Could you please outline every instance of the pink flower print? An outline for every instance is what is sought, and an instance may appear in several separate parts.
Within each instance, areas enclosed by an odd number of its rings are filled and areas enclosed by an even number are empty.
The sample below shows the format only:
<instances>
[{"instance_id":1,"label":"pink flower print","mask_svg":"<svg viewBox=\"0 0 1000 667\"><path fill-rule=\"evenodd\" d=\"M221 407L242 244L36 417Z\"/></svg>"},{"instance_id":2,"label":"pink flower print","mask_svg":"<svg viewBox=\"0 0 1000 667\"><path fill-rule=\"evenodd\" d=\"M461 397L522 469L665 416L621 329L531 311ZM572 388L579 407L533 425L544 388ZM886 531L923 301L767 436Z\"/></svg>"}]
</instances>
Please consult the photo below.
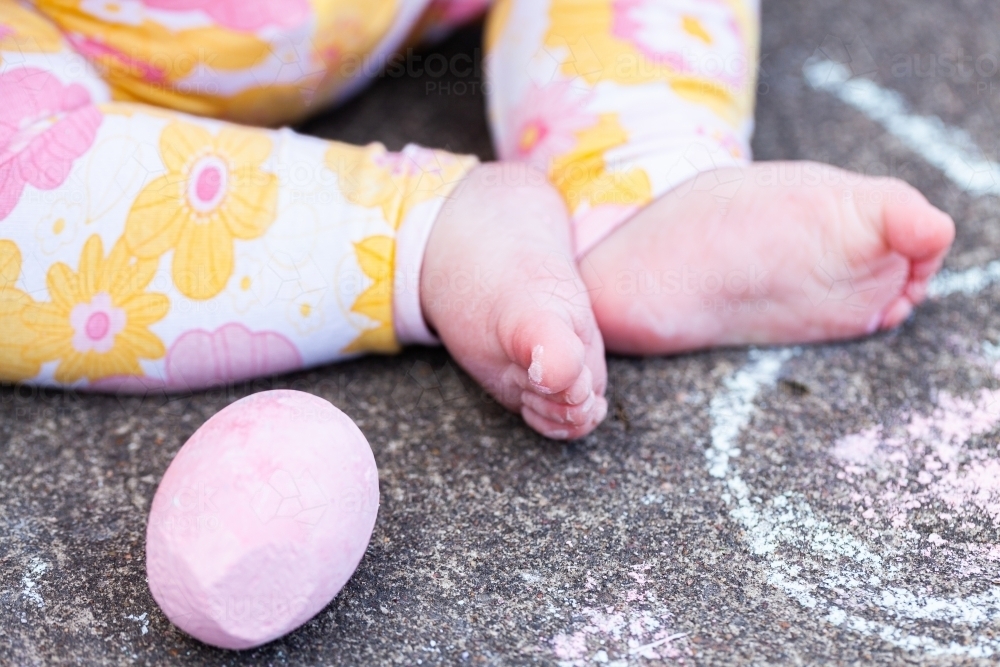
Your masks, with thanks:
<instances>
[{"instance_id":1,"label":"pink flower print","mask_svg":"<svg viewBox=\"0 0 1000 667\"><path fill-rule=\"evenodd\" d=\"M144 8L141 0L83 0L80 4L80 10L106 23L115 24L122 24L134 26L140 26L146 18L144 14Z\"/></svg>"},{"instance_id":2,"label":"pink flower print","mask_svg":"<svg viewBox=\"0 0 1000 667\"><path fill-rule=\"evenodd\" d=\"M75 159L83 155L92 145L102 118L98 109L91 104L89 93L79 84L64 86L58 79L41 69L26 67L0 74L0 156L0 221L8 216L19 200L26 184L45 190L55 189L66 180Z\"/></svg>"},{"instance_id":3,"label":"pink flower print","mask_svg":"<svg viewBox=\"0 0 1000 667\"><path fill-rule=\"evenodd\" d=\"M506 141L499 147L502 159L527 162L544 169L548 168L552 159L571 152L577 144L577 132L596 125L599 120L598 116L584 111L588 98L575 94L569 82L558 81L541 88L533 85L520 105L513 110L507 129Z\"/></svg>"},{"instance_id":4,"label":"pink flower print","mask_svg":"<svg viewBox=\"0 0 1000 667\"><path fill-rule=\"evenodd\" d=\"M97 64L104 64L108 61L114 61L116 67L149 83L164 85L168 83L167 72L163 67L155 65L134 57L95 38L88 36L70 33L67 37L76 52Z\"/></svg>"},{"instance_id":5,"label":"pink flower print","mask_svg":"<svg viewBox=\"0 0 1000 667\"><path fill-rule=\"evenodd\" d=\"M408 178L417 177L428 174L443 175L454 170L455 166L463 164L461 160L450 154L433 149L429 149L413 144L408 144L399 152L380 151L373 154L373 161L376 166L386 171L392 178Z\"/></svg>"},{"instance_id":6,"label":"pink flower print","mask_svg":"<svg viewBox=\"0 0 1000 667\"><path fill-rule=\"evenodd\" d=\"M707 78L737 88L743 85L751 65L744 37L739 26L733 19L730 7L721 0L676 0L667 4L656 0L614 0L612 5L613 17L612 34L630 43L649 60L639 67L657 69L665 67L677 73Z\"/></svg>"},{"instance_id":7,"label":"pink flower print","mask_svg":"<svg viewBox=\"0 0 1000 667\"><path fill-rule=\"evenodd\" d=\"M309 18L311 11L308 0L144 0L146 7L170 11L185 11L200 10L204 12L217 24L239 31L252 32L267 27L292 28L301 24Z\"/></svg>"},{"instance_id":8,"label":"pink flower print","mask_svg":"<svg viewBox=\"0 0 1000 667\"><path fill-rule=\"evenodd\" d=\"M102 378L90 384L88 388L95 391L142 395L160 395L168 393L195 391L255 377L274 375L298 369L303 366L301 355L293 343L279 333L268 331L253 333L240 323L229 323L214 331L194 330L182 334L171 347L166 358L165 379L147 376L131 376L121 375Z\"/></svg>"},{"instance_id":9,"label":"pink flower print","mask_svg":"<svg viewBox=\"0 0 1000 667\"><path fill-rule=\"evenodd\" d=\"M240 323L229 323L212 332L201 330L189 331L178 338L171 347L166 359L167 387L171 390L192 390L255 377L272 375L297 369L304 365L299 351L287 338L275 332L267 331L254 333Z\"/></svg>"},{"instance_id":10,"label":"pink flower print","mask_svg":"<svg viewBox=\"0 0 1000 667\"><path fill-rule=\"evenodd\" d=\"M72 344L76 351L82 353L92 352L103 354L110 352L114 348L115 337L125 328L127 321L126 313L122 309L115 307L109 294L102 292L95 295L89 303L79 303L70 311L70 323L73 330Z\"/></svg>"}]
</instances>

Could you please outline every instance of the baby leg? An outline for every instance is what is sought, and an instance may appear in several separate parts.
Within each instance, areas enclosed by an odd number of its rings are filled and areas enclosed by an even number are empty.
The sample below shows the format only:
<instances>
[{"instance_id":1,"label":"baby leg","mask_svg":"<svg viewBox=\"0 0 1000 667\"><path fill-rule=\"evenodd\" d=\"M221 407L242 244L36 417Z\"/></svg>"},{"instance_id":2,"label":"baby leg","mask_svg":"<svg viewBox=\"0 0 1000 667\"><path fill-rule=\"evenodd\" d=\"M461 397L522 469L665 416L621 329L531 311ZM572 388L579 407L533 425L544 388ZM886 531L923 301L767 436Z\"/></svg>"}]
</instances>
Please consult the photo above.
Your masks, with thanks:
<instances>
[{"instance_id":1,"label":"baby leg","mask_svg":"<svg viewBox=\"0 0 1000 667\"><path fill-rule=\"evenodd\" d=\"M587 264L597 317L609 349L629 353L668 353L717 345L811 341L851 337L898 325L922 298L954 235L953 222L912 188L897 180L866 178L812 163L749 163L758 33L757 3L752 0L509 0L496 7L488 31L492 96L490 108L498 151L503 158L528 161L545 170L571 210L578 256Z\"/></svg>"},{"instance_id":2,"label":"baby leg","mask_svg":"<svg viewBox=\"0 0 1000 667\"><path fill-rule=\"evenodd\" d=\"M279 131L251 128L143 105L109 101L108 88L45 21L19 8L17 13L4 13L0 97L9 101L0 116L0 379L94 390L183 391L324 363L367 352L392 352L407 342L433 342L421 301L430 281L439 280L427 319L454 348L456 359L509 408L523 412L533 426L554 437L575 437L591 430L603 415L604 353L588 302L578 314L576 305L587 292L575 272L563 209L542 179L532 188L484 178L474 159L413 147L392 154L379 145L355 147ZM500 249L497 240L513 211L503 205L516 197L522 208L538 211L536 250ZM552 282L533 278L554 256L570 269L561 278L577 288L568 296L543 292ZM470 270L483 272L482 288L469 293L461 280Z\"/></svg>"}]
</instances>

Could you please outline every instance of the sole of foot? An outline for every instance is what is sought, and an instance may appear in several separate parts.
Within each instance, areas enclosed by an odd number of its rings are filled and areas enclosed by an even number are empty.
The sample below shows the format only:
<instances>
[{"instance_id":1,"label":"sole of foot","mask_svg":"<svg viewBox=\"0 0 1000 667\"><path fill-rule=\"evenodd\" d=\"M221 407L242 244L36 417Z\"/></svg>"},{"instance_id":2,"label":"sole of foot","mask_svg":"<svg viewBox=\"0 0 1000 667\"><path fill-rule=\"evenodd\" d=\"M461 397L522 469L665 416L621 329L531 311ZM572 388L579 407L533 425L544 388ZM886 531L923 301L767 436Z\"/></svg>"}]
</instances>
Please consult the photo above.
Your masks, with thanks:
<instances>
[{"instance_id":1,"label":"sole of foot","mask_svg":"<svg viewBox=\"0 0 1000 667\"><path fill-rule=\"evenodd\" d=\"M931 205L916 189L897 179L865 177L822 164L806 162L762 162L743 168L728 168L701 174L649 205L587 254L580 264L593 295L595 313L608 350L628 354L667 354L726 345L806 343L854 338L899 326L925 297L930 278L937 272L956 234L951 217Z\"/></svg>"}]
</instances>

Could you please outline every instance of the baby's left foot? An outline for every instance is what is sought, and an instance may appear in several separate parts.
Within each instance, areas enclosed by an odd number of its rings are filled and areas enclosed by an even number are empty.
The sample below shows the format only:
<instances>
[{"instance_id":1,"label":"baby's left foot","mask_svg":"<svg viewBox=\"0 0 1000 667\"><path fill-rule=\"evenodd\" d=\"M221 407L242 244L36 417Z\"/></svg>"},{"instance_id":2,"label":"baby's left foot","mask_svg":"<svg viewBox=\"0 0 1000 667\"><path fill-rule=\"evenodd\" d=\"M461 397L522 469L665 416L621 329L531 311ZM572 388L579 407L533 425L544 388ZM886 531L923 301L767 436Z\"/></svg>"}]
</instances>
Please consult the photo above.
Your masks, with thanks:
<instances>
[{"instance_id":1,"label":"baby's left foot","mask_svg":"<svg viewBox=\"0 0 1000 667\"><path fill-rule=\"evenodd\" d=\"M758 163L742 169L724 169L700 175L654 202L590 251L585 258L594 293L602 288L593 306L608 350L634 354L664 354L722 345L805 343L856 337L899 326L925 296L930 277L938 270L955 234L951 217L932 206L916 189L897 179L865 177L814 162ZM731 190L713 187L713 183L734 185Z\"/></svg>"},{"instance_id":2,"label":"baby's left foot","mask_svg":"<svg viewBox=\"0 0 1000 667\"><path fill-rule=\"evenodd\" d=\"M607 413L605 353L586 287L577 270L572 251L568 220L564 204L540 173L533 174L518 166L482 165L471 172L443 208L431 232L421 273L421 303L425 316L456 361L505 407L521 414L528 425L549 438L564 440L585 436L601 422Z\"/></svg>"}]
</instances>

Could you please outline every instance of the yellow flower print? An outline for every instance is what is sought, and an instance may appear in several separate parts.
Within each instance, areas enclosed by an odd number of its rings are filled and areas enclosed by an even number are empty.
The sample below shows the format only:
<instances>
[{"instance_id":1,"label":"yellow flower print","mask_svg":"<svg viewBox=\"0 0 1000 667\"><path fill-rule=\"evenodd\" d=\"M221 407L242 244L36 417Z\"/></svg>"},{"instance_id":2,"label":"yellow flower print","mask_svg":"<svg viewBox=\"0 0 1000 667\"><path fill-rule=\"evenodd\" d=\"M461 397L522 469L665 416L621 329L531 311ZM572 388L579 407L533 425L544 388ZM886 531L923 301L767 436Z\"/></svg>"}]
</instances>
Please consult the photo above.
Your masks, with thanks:
<instances>
[{"instance_id":1,"label":"yellow flower print","mask_svg":"<svg viewBox=\"0 0 1000 667\"><path fill-rule=\"evenodd\" d=\"M47 213L39 214L37 218L35 236L37 243L36 250L46 255L52 255L62 248L72 243L86 220L86 211L83 205L64 198L55 201Z\"/></svg>"},{"instance_id":2,"label":"yellow flower print","mask_svg":"<svg viewBox=\"0 0 1000 667\"><path fill-rule=\"evenodd\" d=\"M26 350L33 344L35 335L23 322L21 315L24 310L34 302L25 292L14 287L20 275L22 259L20 251L16 244L8 240L0 240L0 380L9 381L20 381L36 376L40 369L39 363L26 357Z\"/></svg>"},{"instance_id":3,"label":"yellow flower print","mask_svg":"<svg viewBox=\"0 0 1000 667\"><path fill-rule=\"evenodd\" d=\"M338 0L334 2L315 2L316 21L311 56L321 74L317 89L317 97L321 102L333 98L338 90L364 73L376 71L386 64L371 57L396 22L398 14L397 1L372 2L368 0Z\"/></svg>"},{"instance_id":4,"label":"yellow flower print","mask_svg":"<svg viewBox=\"0 0 1000 667\"><path fill-rule=\"evenodd\" d=\"M652 200L652 187L648 176L644 170L636 168L612 174L608 172L604 155L608 150L628 143L628 135L621 126L616 114L602 114L596 126L576 132L578 142L574 150L553 160L549 175L552 183L562 195L570 211L575 213L582 204L587 203L593 206L607 204L632 207L645 205Z\"/></svg>"},{"instance_id":5,"label":"yellow flower print","mask_svg":"<svg viewBox=\"0 0 1000 667\"><path fill-rule=\"evenodd\" d=\"M711 35L699 19L694 16L686 15L682 17L682 28L684 32L702 41L707 45L711 45L714 41Z\"/></svg>"},{"instance_id":6,"label":"yellow flower print","mask_svg":"<svg viewBox=\"0 0 1000 667\"><path fill-rule=\"evenodd\" d=\"M124 239L130 252L140 259L155 259L170 249L174 250L172 266L173 282L181 293L192 299L208 299L221 292L232 275L234 263L234 239L248 240L261 237L277 216L278 180L276 175L264 172L259 168L271 152L271 140L265 131L224 126L215 137L199 126L176 121L166 127L160 138L160 152L168 173L154 180L139 193L127 217Z\"/></svg>"},{"instance_id":7,"label":"yellow flower print","mask_svg":"<svg viewBox=\"0 0 1000 667\"><path fill-rule=\"evenodd\" d=\"M53 53L61 50L63 45L62 37L58 30L50 23L14 0L0 0L0 51Z\"/></svg>"},{"instance_id":8,"label":"yellow flower print","mask_svg":"<svg viewBox=\"0 0 1000 667\"><path fill-rule=\"evenodd\" d=\"M389 152L380 144L358 147L332 142L326 154L326 165L337 175L341 192L348 201L360 206L381 208L385 221L394 229L398 229L412 209L419 204L438 198L447 197L471 168L478 162L474 157L453 155L447 152L426 149L411 145L398 153Z\"/></svg>"},{"instance_id":9,"label":"yellow flower print","mask_svg":"<svg viewBox=\"0 0 1000 667\"><path fill-rule=\"evenodd\" d=\"M224 78L232 74L243 79L277 55L275 47L255 31L236 29L220 24L179 28L164 25L153 19L141 2L130 0L115 2L96 0L34 0L34 4L65 32L73 49L97 68L116 101L137 102L194 114L258 125L282 125L303 117L311 108L310 76L287 83L271 82L237 91L223 92L202 84L184 85L206 67ZM260 12L247 10L241 13L247 21L263 18ZM283 16L291 18L288 3L275 3L282 6ZM200 9L212 11L213 4L206 1ZM300 0L295 4L308 6L307 0Z\"/></svg>"},{"instance_id":10,"label":"yellow flower print","mask_svg":"<svg viewBox=\"0 0 1000 667\"><path fill-rule=\"evenodd\" d=\"M375 326L364 331L342 351L346 354L370 352L391 353L399 352L400 348L395 336L392 319L393 266L395 257L395 240L387 236L372 236L355 244L355 253L357 261L365 275L374 282L356 299L351 311L361 314L376 322Z\"/></svg>"},{"instance_id":11,"label":"yellow flower print","mask_svg":"<svg viewBox=\"0 0 1000 667\"><path fill-rule=\"evenodd\" d=\"M183 91L167 101L175 108L184 109L191 108L193 113L215 117L240 123L268 127L276 127L300 121L317 111L314 105L316 94L313 81L318 81L318 76L304 76L302 80L289 84L272 83L243 90L224 97L216 95L197 95ZM180 107L174 104L175 98Z\"/></svg>"},{"instance_id":12,"label":"yellow flower print","mask_svg":"<svg viewBox=\"0 0 1000 667\"><path fill-rule=\"evenodd\" d=\"M380 209L384 220L393 230L398 230L414 207L426 202L448 197L462 179L478 162L475 157L454 155L410 145L399 153L390 153L380 144L358 147L332 142L326 154L326 164L337 175L340 191L347 200L356 205ZM364 331L342 351L346 354L369 352L393 353L400 349L392 323L392 300L395 253L395 240L389 236L371 236L354 245L357 264L372 283L354 302L350 311L366 316L378 324Z\"/></svg>"},{"instance_id":13,"label":"yellow flower print","mask_svg":"<svg viewBox=\"0 0 1000 667\"><path fill-rule=\"evenodd\" d=\"M755 90L753 82L758 40L755 23L745 0L726 0L724 12L733 20L723 22L724 45L696 16L685 13L684 9L697 10L700 0L683 0L682 4L654 7L656 0L630 0L614 3L602 1L552 0L545 46L554 52L563 51L561 72L570 79L579 77L591 86L610 81L630 86L664 81L681 98L709 109L735 127L752 114ZM684 46L674 49L660 50L667 38ZM658 36L654 45L644 43L649 34ZM718 20L720 8L713 7L712 15Z\"/></svg>"},{"instance_id":14,"label":"yellow flower print","mask_svg":"<svg viewBox=\"0 0 1000 667\"><path fill-rule=\"evenodd\" d=\"M144 83L160 85L180 81L200 65L207 65L217 70L236 71L250 68L265 59L270 52L269 44L255 33L229 29L216 25L175 29L140 15L131 16L131 20L114 22L91 14L92 8L82 7L81 0L33 0L33 5L72 39L73 47L105 73L113 86L123 85L127 89Z\"/></svg>"},{"instance_id":15,"label":"yellow flower print","mask_svg":"<svg viewBox=\"0 0 1000 667\"><path fill-rule=\"evenodd\" d=\"M73 383L85 378L91 381L110 376L142 376L139 359L160 359L167 352L160 339L149 331L149 326L164 318L170 309L166 295L144 291L154 276L158 263L154 260L137 260L131 257L122 241L117 242L106 258L100 237L94 234L87 241L82 251L77 272L60 262L48 270L47 286L51 302L30 304L22 313L23 322L33 333L32 345L24 348L26 358L37 363L59 360L54 377L59 383Z\"/></svg>"}]
</instances>

